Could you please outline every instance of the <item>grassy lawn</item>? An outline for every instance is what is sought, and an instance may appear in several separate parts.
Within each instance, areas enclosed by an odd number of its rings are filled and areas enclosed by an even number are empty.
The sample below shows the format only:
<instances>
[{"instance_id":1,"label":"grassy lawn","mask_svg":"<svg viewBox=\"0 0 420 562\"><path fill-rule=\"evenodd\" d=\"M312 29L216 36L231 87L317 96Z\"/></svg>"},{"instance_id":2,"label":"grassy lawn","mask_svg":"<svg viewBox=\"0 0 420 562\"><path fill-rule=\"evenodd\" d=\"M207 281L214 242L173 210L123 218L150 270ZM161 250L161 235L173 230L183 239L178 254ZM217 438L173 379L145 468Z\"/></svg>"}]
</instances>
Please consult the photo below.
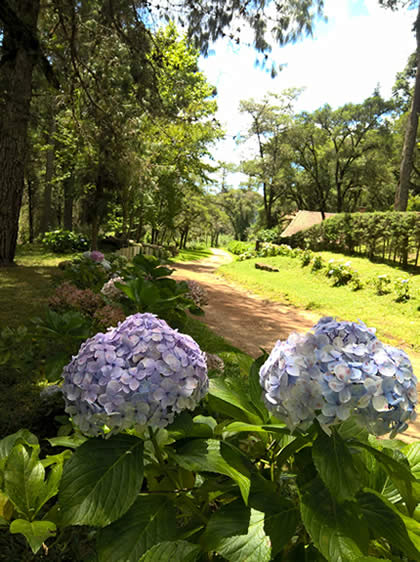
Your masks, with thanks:
<instances>
[{"instance_id":1,"label":"grassy lawn","mask_svg":"<svg viewBox=\"0 0 420 562\"><path fill-rule=\"evenodd\" d=\"M57 267L61 261L72 258L79 254L69 254L61 255L43 252L39 246L18 248L15 262L18 267L0 268L0 325L14 327L27 322L28 318L38 315L42 310L51 294L51 283L61 274Z\"/></svg>"},{"instance_id":2,"label":"grassy lawn","mask_svg":"<svg viewBox=\"0 0 420 562\"><path fill-rule=\"evenodd\" d=\"M202 248L198 249L188 249L180 250L179 254L170 261L176 262L195 261L208 257L212 255L211 249L207 248Z\"/></svg>"},{"instance_id":3,"label":"grassy lawn","mask_svg":"<svg viewBox=\"0 0 420 562\"><path fill-rule=\"evenodd\" d=\"M415 349L420 350L420 280L420 275L411 275L412 294L416 297L404 303L396 303L392 294L379 296L375 294L374 288L368 285L361 290L355 291L348 287L331 287L331 282L325 275L324 270L312 274L310 266L302 267L299 259L280 256L271 258L258 258L241 262L237 261L221 267L218 271L225 277L250 289L271 300L286 301L297 307L315 311L321 315L329 315L350 321L363 320L368 326L375 327L380 338L396 345L407 344ZM325 262L333 259L344 263L350 261L353 268L357 270L363 282L382 274L387 274L393 279L410 276L407 273L387 265L373 263L363 258L353 258L328 252L319 252ZM255 269L255 262L265 262L280 269L278 273L269 272Z\"/></svg>"}]
</instances>

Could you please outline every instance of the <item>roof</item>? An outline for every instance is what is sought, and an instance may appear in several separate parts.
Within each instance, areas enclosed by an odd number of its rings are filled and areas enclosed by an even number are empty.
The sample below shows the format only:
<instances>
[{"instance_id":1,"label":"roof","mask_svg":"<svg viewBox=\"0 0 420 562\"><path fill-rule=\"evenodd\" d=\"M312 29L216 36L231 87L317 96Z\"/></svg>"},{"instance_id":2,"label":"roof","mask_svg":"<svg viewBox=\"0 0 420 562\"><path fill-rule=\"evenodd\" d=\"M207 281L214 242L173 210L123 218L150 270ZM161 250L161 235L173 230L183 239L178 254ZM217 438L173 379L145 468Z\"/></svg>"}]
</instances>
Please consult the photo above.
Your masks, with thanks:
<instances>
[{"instance_id":1,"label":"roof","mask_svg":"<svg viewBox=\"0 0 420 562\"><path fill-rule=\"evenodd\" d=\"M321 212L317 211L313 211L299 210L289 224L285 229L280 235L280 237L288 237L300 231L305 230L313 226L322 222L322 216ZM337 213L325 213L325 219L335 215Z\"/></svg>"}]
</instances>

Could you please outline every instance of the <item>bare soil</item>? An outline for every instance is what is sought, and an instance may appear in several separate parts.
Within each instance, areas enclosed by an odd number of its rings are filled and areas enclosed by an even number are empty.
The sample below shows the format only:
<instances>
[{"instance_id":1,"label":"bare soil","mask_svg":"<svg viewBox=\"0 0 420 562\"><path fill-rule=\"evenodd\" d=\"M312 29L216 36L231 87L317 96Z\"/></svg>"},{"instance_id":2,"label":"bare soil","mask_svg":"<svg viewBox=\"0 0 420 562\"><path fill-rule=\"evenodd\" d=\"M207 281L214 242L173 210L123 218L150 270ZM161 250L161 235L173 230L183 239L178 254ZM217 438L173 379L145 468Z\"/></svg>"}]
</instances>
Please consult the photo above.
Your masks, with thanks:
<instances>
[{"instance_id":1,"label":"bare soil","mask_svg":"<svg viewBox=\"0 0 420 562\"><path fill-rule=\"evenodd\" d=\"M215 273L217 268L232 261L232 257L225 251L218 249L213 249L213 255L200 261L176 263L173 277L178 280L185 279L197 281L207 290L209 297L209 303L205 308L205 314L202 320L216 333L222 336L233 345L253 357L259 357L263 348L269 353L278 339L286 339L291 332L304 332L310 329L320 318L319 314L299 309L290 305L264 299L240 286L227 281ZM420 416L399 439L409 442L420 439ZM408 350L415 371L420 372L420 355ZM420 393L420 384L418 388Z\"/></svg>"}]
</instances>

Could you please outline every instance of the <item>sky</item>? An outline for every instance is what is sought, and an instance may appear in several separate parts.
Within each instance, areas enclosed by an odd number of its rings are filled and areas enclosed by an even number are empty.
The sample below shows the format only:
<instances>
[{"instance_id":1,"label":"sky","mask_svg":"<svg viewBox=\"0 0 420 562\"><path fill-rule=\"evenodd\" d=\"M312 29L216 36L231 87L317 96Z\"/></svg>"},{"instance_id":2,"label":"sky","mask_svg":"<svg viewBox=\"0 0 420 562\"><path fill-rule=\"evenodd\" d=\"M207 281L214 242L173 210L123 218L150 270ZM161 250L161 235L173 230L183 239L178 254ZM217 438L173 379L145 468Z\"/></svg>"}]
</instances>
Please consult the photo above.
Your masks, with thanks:
<instances>
[{"instance_id":1,"label":"sky","mask_svg":"<svg viewBox=\"0 0 420 562\"><path fill-rule=\"evenodd\" d=\"M233 45L225 40L219 40L213 47L213 53L200 59L200 68L207 78L217 89L218 112L216 116L226 130L226 140L218 142L212 150L213 158L238 164L247 154L247 147L234 140L247 129L247 118L239 113L238 108L240 99L261 100L267 92L278 92L291 87L306 88L295 105L296 111L312 111L328 103L335 109L349 102L359 103L371 95L378 85L383 98L390 98L397 71L403 71L409 56L415 49L415 36L411 29L416 16L416 10L401 10L394 12L380 7L378 0L325 0L325 12L328 22L319 21L315 24L313 35L294 44L275 48L271 51L276 64L285 65L274 80L266 72L255 66L256 54L251 47ZM241 174L229 176L229 183L236 186L246 177Z\"/></svg>"}]
</instances>

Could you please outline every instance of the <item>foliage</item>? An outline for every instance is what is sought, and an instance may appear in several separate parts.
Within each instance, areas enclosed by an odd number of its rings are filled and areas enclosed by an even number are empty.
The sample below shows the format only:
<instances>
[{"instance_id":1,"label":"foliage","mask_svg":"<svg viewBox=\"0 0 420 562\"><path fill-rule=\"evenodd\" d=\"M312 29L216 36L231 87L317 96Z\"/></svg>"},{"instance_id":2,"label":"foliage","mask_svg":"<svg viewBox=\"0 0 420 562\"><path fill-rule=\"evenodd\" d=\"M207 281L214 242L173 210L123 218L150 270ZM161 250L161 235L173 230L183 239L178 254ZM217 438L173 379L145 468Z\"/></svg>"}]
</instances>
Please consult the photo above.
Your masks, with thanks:
<instances>
[{"instance_id":1,"label":"foliage","mask_svg":"<svg viewBox=\"0 0 420 562\"><path fill-rule=\"evenodd\" d=\"M253 362L248 378L228 377L211 379L208 395L193 413L182 412L164 429L115 433L106 439L75 434L50 438L48 447L59 447L59 453L45 456L35 436L24 429L0 441L1 522L9 532L22 534L34 554L46 547L52 557L58 549L64 558L68 537L64 531L77 528L81 537L87 528L95 546L95 556L99 561L178 560L182 562L215 559L237 562L245 559L257 562L294 561L306 554L313 560L337 561L402 558L420 560L416 510L420 499L418 495L418 442L408 446L399 441L377 440L351 416L344 421L337 418L326 434L317 420L291 431L283 421L273 416L262 399L260 381L264 386L270 379L270 390L276 402L290 391L282 386L275 388L267 373L277 357L275 349L268 359L266 354ZM318 366L322 369L330 351L321 338L330 337L336 342L329 347L340 349L343 374L338 368L335 381L338 385L348 365L352 378L358 374L353 355L376 342L371 331L346 323L331 323L330 319L319 324L315 335L306 334L308 342L313 338L323 346ZM293 361L310 360L310 351L296 339L289 341L290 354L285 357L291 369ZM383 370L390 367L379 355L369 354L369 364ZM83 391L84 383L74 370L72 384ZM189 388L187 377L178 381L177 393ZM103 412L103 423L114 423L113 411ZM375 410L369 410L370 428L376 429ZM343 389L328 387L329 391L345 398ZM350 341L349 331L354 329L360 341ZM378 371L377 378L385 383L390 377ZM378 403L366 385L366 396ZM78 402L72 389L72 393L72 409ZM125 395L121 394L120 409L125 402ZM342 341L334 331L344 332ZM287 377L296 377L298 373L288 372ZM399 362L404 357L394 350ZM379 410L378 419L387 414Z\"/></svg>"},{"instance_id":2,"label":"foliage","mask_svg":"<svg viewBox=\"0 0 420 562\"><path fill-rule=\"evenodd\" d=\"M406 278L400 278L395 281L394 285L394 289L396 296L396 302L404 302L410 299L410 279Z\"/></svg>"},{"instance_id":3,"label":"foliage","mask_svg":"<svg viewBox=\"0 0 420 562\"><path fill-rule=\"evenodd\" d=\"M312 251L308 250L305 250L301 253L300 258L300 259L302 267L304 267L310 264L312 260L313 256L313 255Z\"/></svg>"},{"instance_id":4,"label":"foliage","mask_svg":"<svg viewBox=\"0 0 420 562\"><path fill-rule=\"evenodd\" d=\"M64 278L69 282L73 284L80 289L89 289L95 292L99 292L112 273L111 267L104 267L103 263L92 259L87 255L82 255L82 256L73 260L64 270Z\"/></svg>"},{"instance_id":5,"label":"foliage","mask_svg":"<svg viewBox=\"0 0 420 562\"><path fill-rule=\"evenodd\" d=\"M330 260L327 269L326 275L333 280L333 285L336 286L348 285L349 284L356 290L361 288L361 284L359 278L358 272L353 269L350 262L342 263L337 263L333 260Z\"/></svg>"},{"instance_id":6,"label":"foliage","mask_svg":"<svg viewBox=\"0 0 420 562\"><path fill-rule=\"evenodd\" d=\"M87 250L89 246L89 241L81 234L79 234L66 230L59 229L45 233L42 239L42 244L48 249L55 253L70 253Z\"/></svg>"},{"instance_id":7,"label":"foliage","mask_svg":"<svg viewBox=\"0 0 420 562\"><path fill-rule=\"evenodd\" d=\"M290 237L288 241L292 246L309 247L313 250L328 249L345 252L356 253L367 255L371 258L380 258L406 264L410 262L417 265L420 245L420 215L415 212L377 212L373 213L362 213L340 214L330 217L319 224L297 233Z\"/></svg>"},{"instance_id":8,"label":"foliage","mask_svg":"<svg viewBox=\"0 0 420 562\"><path fill-rule=\"evenodd\" d=\"M237 240L233 240L228 244L227 249L228 251L236 255L239 255L250 250L253 250L255 247L255 242L245 242Z\"/></svg>"},{"instance_id":9,"label":"foliage","mask_svg":"<svg viewBox=\"0 0 420 562\"><path fill-rule=\"evenodd\" d=\"M381 263L373 263L365 257L352 257L353 270L357 269L363 289L354 294L351 285L332 287L330 283L326 283L325 275L329 269L328 262L332 259L337 263L345 263L349 256L330 252L321 252L315 255L321 258L325 267L318 272L312 272L311 267L301 268L300 262L293 254L276 256L269 258L258 258L242 261L238 260L223 266L218 270L220 274L269 300L287 302L301 309L313 310L315 314L333 315L341 318L345 317L355 321L359 319L370 325L376 325L381 336L391 342L405 341L408 345L420 350L420 343L418 327L418 312L420 289L420 279L418 275L410 276L411 299L403 305L395 301L394 282L403 275L401 268ZM391 280L392 292L381 296L377 295L372 280L385 273ZM254 267L255 259L259 260L263 259L271 266L280 270L269 278Z\"/></svg>"},{"instance_id":10,"label":"foliage","mask_svg":"<svg viewBox=\"0 0 420 562\"><path fill-rule=\"evenodd\" d=\"M189 295L189 287L185 281L178 282L168 277L174 272L154 256L147 256L139 254L133 258L132 263L123 271L124 283L117 284L126 298L121 302L127 313L140 312L151 312L158 315L173 327L182 328L186 320L186 311L196 314L203 314L202 309L196 305Z\"/></svg>"},{"instance_id":11,"label":"foliage","mask_svg":"<svg viewBox=\"0 0 420 562\"><path fill-rule=\"evenodd\" d=\"M382 274L372 279L372 285L374 286L376 294L379 295L384 295L390 293L391 291L390 284L391 286L391 281L390 277L386 274Z\"/></svg>"}]
</instances>

